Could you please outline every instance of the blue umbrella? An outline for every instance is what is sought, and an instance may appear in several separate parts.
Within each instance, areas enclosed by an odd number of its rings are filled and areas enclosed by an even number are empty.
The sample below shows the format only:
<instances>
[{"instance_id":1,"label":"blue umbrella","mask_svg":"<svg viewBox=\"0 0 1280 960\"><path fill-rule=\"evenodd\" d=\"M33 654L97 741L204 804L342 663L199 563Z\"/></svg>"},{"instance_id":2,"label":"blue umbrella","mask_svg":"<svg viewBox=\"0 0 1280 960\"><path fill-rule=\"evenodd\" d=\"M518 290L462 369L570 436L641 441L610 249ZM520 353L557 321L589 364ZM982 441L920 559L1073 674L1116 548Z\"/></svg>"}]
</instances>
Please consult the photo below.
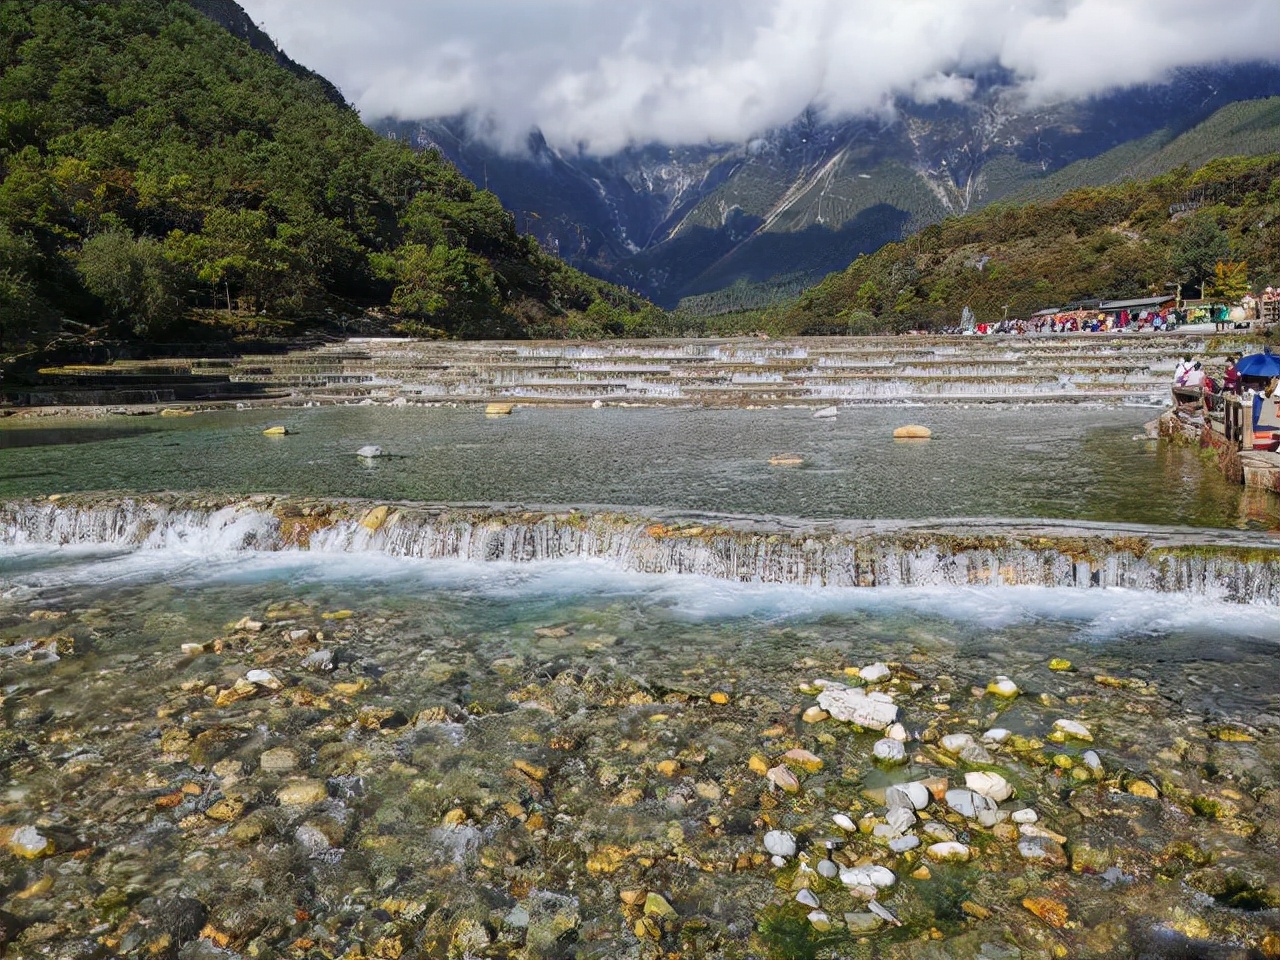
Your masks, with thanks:
<instances>
[{"instance_id":1,"label":"blue umbrella","mask_svg":"<svg viewBox=\"0 0 1280 960\"><path fill-rule=\"evenodd\" d=\"M1267 348L1266 352L1245 356L1236 362L1236 370L1242 376L1265 378L1270 378L1280 376L1280 356L1274 355Z\"/></svg>"}]
</instances>

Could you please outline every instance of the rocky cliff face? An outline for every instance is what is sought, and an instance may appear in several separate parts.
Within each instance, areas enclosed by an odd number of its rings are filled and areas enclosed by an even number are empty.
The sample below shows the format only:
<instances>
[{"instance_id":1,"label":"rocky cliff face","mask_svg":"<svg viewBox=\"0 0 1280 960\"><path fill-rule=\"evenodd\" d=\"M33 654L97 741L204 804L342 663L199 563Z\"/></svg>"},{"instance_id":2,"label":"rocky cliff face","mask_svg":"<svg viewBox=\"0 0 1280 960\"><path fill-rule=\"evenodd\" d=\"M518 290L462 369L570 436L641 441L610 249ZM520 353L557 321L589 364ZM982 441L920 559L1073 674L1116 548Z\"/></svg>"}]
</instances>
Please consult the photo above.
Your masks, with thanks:
<instances>
[{"instance_id":1,"label":"rocky cliff face","mask_svg":"<svg viewBox=\"0 0 1280 960\"><path fill-rule=\"evenodd\" d=\"M1186 70L1164 85L1127 89L1087 101L1022 110L1005 76L979 77L978 94L966 105L898 103L892 116L828 122L812 112L746 143L670 148L655 144L638 146L606 158L556 151L535 132L519 155L502 155L473 133L465 118L373 124L385 133L441 150L470 178L494 191L517 217L519 225L579 268L627 284L669 307L683 297L746 282L799 286L923 225L1013 195L1073 163L1158 134L1167 138L1186 130L1229 102L1280 94L1280 67L1257 65L1229 70Z\"/></svg>"}]
</instances>

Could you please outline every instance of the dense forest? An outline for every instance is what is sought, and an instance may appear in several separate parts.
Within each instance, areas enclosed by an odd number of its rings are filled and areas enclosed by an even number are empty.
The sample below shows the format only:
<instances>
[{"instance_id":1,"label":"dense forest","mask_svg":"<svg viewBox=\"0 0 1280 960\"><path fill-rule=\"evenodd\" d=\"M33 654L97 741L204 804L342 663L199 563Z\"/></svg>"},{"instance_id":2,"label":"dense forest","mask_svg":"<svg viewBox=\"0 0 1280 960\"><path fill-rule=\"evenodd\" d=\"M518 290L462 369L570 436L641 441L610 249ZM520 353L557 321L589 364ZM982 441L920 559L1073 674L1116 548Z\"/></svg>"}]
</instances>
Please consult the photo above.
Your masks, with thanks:
<instances>
[{"instance_id":1,"label":"dense forest","mask_svg":"<svg viewBox=\"0 0 1280 960\"><path fill-rule=\"evenodd\" d=\"M186 342L221 336L347 327L353 322L417 334L467 337L591 335L656 332L666 316L630 292L582 275L520 235L494 195L476 188L435 152L418 153L368 131L354 111L333 102L333 90L315 77L294 74L213 23L187 3L158 0L58 3L0 0L0 352L11 353L68 333Z\"/></svg>"},{"instance_id":2,"label":"dense forest","mask_svg":"<svg viewBox=\"0 0 1280 960\"><path fill-rule=\"evenodd\" d=\"M866 333L940 328L954 325L967 305L981 322L1026 315L1037 310L1084 299L1138 297L1171 291L1179 283L1184 296L1215 295L1238 298L1245 289L1280 283L1280 153L1256 157L1231 157L1213 161L1196 170L1179 169L1149 180L1075 190L1047 203L996 204L973 214L948 219L862 257L783 307L739 317L738 326L787 333Z\"/></svg>"}]
</instances>

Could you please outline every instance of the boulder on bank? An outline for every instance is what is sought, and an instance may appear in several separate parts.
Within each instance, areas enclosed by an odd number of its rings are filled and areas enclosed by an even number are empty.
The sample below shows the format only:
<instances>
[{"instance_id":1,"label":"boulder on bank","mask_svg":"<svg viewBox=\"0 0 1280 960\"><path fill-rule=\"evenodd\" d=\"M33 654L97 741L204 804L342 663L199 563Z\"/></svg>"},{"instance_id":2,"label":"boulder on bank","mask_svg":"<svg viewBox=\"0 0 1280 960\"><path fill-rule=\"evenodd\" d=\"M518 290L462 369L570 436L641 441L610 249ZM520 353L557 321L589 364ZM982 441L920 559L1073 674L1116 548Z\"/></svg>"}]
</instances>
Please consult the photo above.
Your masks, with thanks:
<instances>
[{"instance_id":1,"label":"boulder on bank","mask_svg":"<svg viewBox=\"0 0 1280 960\"><path fill-rule=\"evenodd\" d=\"M894 439L927 439L931 438L931 430L925 426L917 425L905 425L894 430L893 435Z\"/></svg>"}]
</instances>

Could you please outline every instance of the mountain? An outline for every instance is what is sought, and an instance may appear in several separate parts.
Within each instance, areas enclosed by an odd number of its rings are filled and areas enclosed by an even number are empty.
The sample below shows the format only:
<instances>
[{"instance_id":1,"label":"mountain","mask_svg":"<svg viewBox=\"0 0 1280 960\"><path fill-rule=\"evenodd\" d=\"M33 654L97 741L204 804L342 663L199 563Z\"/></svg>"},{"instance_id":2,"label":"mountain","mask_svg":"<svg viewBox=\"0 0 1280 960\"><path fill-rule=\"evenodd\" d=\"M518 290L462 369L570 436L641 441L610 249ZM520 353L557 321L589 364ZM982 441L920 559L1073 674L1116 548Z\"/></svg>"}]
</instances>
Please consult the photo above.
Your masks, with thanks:
<instances>
[{"instance_id":1,"label":"mountain","mask_svg":"<svg viewBox=\"0 0 1280 960\"><path fill-rule=\"evenodd\" d=\"M772 314L774 330L792 333L863 333L952 326L968 306L980 321L997 321L1072 302L1172 294L1180 283L1186 297L1199 296L1202 283L1209 294L1237 300L1247 288L1280 284L1280 253L1274 241L1280 226L1280 151L1268 154L1214 159L1196 170L1182 165L1157 177L1075 189L1049 201L997 202L963 216L951 217L860 258Z\"/></svg>"},{"instance_id":2,"label":"mountain","mask_svg":"<svg viewBox=\"0 0 1280 960\"><path fill-rule=\"evenodd\" d=\"M523 234L493 194L477 188L435 151L412 151L370 131L330 84L286 58L234 3L215 0L46 3L35 0L0 2L0 353L13 353L67 332L169 342L329 326L475 337L557 335L573 332L645 332L664 315L629 291L573 270Z\"/></svg>"},{"instance_id":3,"label":"mountain","mask_svg":"<svg viewBox=\"0 0 1280 960\"><path fill-rule=\"evenodd\" d=\"M1280 95L1280 65L1255 64L1231 69L1181 69L1168 83L1125 89L1083 101L1023 110L1013 91L1011 78L998 72L978 76L975 96L964 104L898 102L892 118L827 121L813 111L745 143L678 147L638 146L605 158L554 149L536 131L518 155L493 150L466 117L410 122L381 119L370 124L381 133L442 152L467 175L496 193L524 230L583 270L629 285L668 307L684 298L737 285L758 303L792 292L921 227L1011 196L1046 197L1100 178L1158 172L1143 166L1181 135L1231 103ZM1086 161L1111 154L1105 171L1054 177ZM1197 161L1227 154L1209 141ZM1251 152L1265 149L1260 134Z\"/></svg>"}]
</instances>

